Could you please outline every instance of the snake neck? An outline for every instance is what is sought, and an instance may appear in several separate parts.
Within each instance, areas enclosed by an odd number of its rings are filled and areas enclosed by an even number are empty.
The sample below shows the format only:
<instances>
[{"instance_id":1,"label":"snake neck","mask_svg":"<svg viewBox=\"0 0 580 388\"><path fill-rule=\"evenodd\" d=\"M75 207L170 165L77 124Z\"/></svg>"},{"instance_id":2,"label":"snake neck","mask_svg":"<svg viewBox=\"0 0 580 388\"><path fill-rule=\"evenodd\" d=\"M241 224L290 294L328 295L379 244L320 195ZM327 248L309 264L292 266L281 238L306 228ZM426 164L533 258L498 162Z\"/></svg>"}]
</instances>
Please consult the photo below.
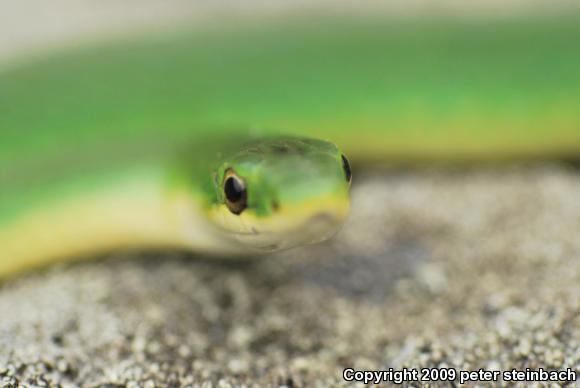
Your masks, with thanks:
<instances>
[{"instance_id":1,"label":"snake neck","mask_svg":"<svg viewBox=\"0 0 580 388\"><path fill-rule=\"evenodd\" d=\"M0 277L12 273L66 259L89 257L98 253L129 249L165 248L194 250L217 254L226 254L240 250L224 237L206 220L202 199L194 193L173 186L169 187L164 179L148 176L109 185L98 191L81 192L44 205L14 218L0 229Z\"/></svg>"}]
</instances>

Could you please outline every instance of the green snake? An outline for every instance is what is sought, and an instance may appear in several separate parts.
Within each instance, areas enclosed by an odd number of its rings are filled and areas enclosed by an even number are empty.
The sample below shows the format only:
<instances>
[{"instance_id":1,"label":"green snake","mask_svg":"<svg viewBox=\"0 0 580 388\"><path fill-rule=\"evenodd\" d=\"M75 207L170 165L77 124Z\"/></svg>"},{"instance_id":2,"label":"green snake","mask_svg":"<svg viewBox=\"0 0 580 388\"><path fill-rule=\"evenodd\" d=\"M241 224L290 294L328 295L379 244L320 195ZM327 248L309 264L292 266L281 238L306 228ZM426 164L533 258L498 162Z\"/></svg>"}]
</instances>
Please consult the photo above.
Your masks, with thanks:
<instances>
[{"instance_id":1,"label":"green snake","mask_svg":"<svg viewBox=\"0 0 580 388\"><path fill-rule=\"evenodd\" d=\"M580 24L576 15L481 20L442 19L393 21L377 17L325 17L237 23L219 28L208 26L162 35L149 35L68 50L25 63L16 63L0 69L0 277L49 262L127 248L177 248L227 256L270 251L321 241L333 235L347 219L351 173L347 155L356 167L379 166L394 162L499 160L509 158L573 158L580 150Z\"/></svg>"}]
</instances>

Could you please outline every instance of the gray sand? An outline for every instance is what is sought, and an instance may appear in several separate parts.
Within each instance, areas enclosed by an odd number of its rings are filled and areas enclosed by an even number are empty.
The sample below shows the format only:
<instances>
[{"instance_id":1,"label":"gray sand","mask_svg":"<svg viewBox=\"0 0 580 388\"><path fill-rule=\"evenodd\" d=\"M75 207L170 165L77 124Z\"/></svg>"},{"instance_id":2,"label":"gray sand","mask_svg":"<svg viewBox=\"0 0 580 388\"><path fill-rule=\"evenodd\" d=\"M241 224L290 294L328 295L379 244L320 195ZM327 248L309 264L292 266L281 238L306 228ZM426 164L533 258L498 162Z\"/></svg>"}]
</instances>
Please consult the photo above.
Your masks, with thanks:
<instances>
[{"instance_id":1,"label":"gray sand","mask_svg":"<svg viewBox=\"0 0 580 388\"><path fill-rule=\"evenodd\" d=\"M199 385L236 386L244 382L262 385L325 386L342 383L342 369L351 366L357 369L449 366L465 370L507 370L513 368L580 369L580 174L569 166L547 166L393 171L358 178L354 183L352 217L344 229L329 243L285 252L266 259L242 262L222 262L174 253L125 254L94 261L51 268L11 280L0 288L0 382L72 386L126 385L132 387Z\"/></svg>"}]
</instances>

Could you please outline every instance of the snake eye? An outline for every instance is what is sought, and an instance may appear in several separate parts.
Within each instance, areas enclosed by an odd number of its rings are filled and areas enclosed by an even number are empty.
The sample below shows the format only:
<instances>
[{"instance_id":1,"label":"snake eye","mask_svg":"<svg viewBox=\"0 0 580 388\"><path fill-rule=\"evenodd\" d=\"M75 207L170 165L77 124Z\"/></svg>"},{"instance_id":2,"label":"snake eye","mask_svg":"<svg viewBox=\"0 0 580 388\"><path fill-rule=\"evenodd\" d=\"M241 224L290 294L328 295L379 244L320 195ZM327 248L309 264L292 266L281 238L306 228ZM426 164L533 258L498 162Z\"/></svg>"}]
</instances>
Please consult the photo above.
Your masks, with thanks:
<instances>
[{"instance_id":1,"label":"snake eye","mask_svg":"<svg viewBox=\"0 0 580 388\"><path fill-rule=\"evenodd\" d=\"M343 171L344 171L346 180L350 185L352 178L352 174L350 165L347 158L343 155L341 155Z\"/></svg>"},{"instance_id":2,"label":"snake eye","mask_svg":"<svg viewBox=\"0 0 580 388\"><path fill-rule=\"evenodd\" d=\"M245 185L242 179L237 176L230 168L225 174L223 186L223 191L226 205L233 214L239 215L247 206L247 193Z\"/></svg>"}]
</instances>

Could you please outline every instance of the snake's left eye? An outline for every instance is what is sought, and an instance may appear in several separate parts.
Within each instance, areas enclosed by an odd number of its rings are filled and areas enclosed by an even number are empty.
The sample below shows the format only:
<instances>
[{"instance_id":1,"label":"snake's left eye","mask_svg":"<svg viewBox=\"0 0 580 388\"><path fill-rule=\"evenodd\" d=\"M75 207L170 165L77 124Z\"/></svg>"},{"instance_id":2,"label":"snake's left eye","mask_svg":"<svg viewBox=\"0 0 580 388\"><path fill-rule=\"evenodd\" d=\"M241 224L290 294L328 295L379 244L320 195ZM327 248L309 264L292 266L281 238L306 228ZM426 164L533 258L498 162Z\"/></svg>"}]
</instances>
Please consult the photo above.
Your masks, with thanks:
<instances>
[{"instance_id":1,"label":"snake's left eye","mask_svg":"<svg viewBox=\"0 0 580 388\"><path fill-rule=\"evenodd\" d=\"M244 181L239 177L230 169L228 169L225 174L223 184L223 191L226 205L233 214L239 215L247 206L247 192Z\"/></svg>"},{"instance_id":2,"label":"snake's left eye","mask_svg":"<svg viewBox=\"0 0 580 388\"><path fill-rule=\"evenodd\" d=\"M343 155L341 155L343 171L344 171L345 177L348 183L350 184L352 179L352 174L350 165L347 158Z\"/></svg>"}]
</instances>

